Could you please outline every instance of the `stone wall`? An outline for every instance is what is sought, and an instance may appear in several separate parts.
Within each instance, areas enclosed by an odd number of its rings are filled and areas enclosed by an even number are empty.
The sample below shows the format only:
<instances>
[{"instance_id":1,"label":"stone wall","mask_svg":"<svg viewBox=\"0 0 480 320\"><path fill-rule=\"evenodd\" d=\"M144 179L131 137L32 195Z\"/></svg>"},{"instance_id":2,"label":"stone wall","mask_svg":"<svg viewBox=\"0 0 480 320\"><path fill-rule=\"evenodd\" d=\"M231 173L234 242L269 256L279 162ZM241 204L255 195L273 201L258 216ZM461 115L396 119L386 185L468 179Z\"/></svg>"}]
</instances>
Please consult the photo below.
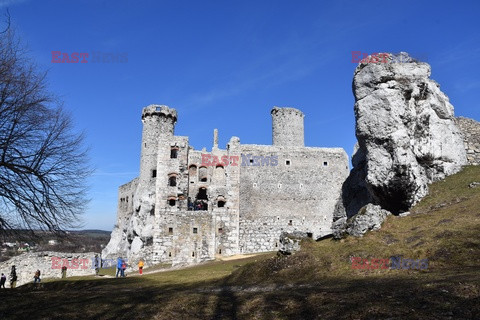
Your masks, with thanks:
<instances>
[{"instance_id":1,"label":"stone wall","mask_svg":"<svg viewBox=\"0 0 480 320\"><path fill-rule=\"evenodd\" d=\"M92 252L86 253L64 253L48 251L30 252L22 254L0 263L0 272L5 274L7 278L6 288L10 286L9 279L12 264L16 266L17 280L17 287L29 283L33 282L35 273L37 269L41 272L40 278L43 280L49 278L61 278L61 268L66 258L68 262L67 271L67 277L80 276L95 275L95 271L93 263L96 253ZM52 260L59 261L52 265ZM63 260L56 260L58 258Z\"/></svg>"},{"instance_id":2,"label":"stone wall","mask_svg":"<svg viewBox=\"0 0 480 320\"><path fill-rule=\"evenodd\" d=\"M183 265L197 263L212 259L215 254L215 239L214 220L212 215L207 211L182 211L166 214L160 220L160 237L155 238L155 259L159 261L172 263L172 265Z\"/></svg>"},{"instance_id":3,"label":"stone wall","mask_svg":"<svg viewBox=\"0 0 480 320\"><path fill-rule=\"evenodd\" d=\"M274 146L241 145L242 153L267 157L276 156L278 160L277 165L264 166L251 164L247 166L241 166L240 181L240 237L239 241L240 252L245 253L278 250L278 243L281 232L301 231L307 233L315 239L331 233L331 227L336 204L340 201L341 187L349 172L348 157L344 150L339 148L278 147Z\"/></svg>"},{"instance_id":4,"label":"stone wall","mask_svg":"<svg viewBox=\"0 0 480 320\"><path fill-rule=\"evenodd\" d=\"M474 120L469 118L461 117L456 117L456 123L461 131L463 136L465 149L467 153L467 160L469 164L474 165L480 165L480 122Z\"/></svg>"}]
</instances>

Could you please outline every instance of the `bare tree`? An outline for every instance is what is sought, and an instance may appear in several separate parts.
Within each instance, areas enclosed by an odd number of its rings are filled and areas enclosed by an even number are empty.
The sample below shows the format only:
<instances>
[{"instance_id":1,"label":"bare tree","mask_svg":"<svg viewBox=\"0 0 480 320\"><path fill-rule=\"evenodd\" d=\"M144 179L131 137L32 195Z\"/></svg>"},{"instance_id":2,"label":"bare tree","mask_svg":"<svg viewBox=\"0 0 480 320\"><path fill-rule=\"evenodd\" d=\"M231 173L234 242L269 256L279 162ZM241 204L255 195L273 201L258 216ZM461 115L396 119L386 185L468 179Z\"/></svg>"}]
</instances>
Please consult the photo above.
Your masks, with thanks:
<instances>
[{"instance_id":1,"label":"bare tree","mask_svg":"<svg viewBox=\"0 0 480 320\"><path fill-rule=\"evenodd\" d=\"M91 172L88 165L87 152L83 142L83 135L74 133L71 116L62 109L62 103L47 91L45 73L38 72L36 67L26 55L26 50L22 49L12 30L8 29L0 35L0 234L17 229L60 231L76 226L87 202L86 195L86 179Z\"/></svg>"}]
</instances>

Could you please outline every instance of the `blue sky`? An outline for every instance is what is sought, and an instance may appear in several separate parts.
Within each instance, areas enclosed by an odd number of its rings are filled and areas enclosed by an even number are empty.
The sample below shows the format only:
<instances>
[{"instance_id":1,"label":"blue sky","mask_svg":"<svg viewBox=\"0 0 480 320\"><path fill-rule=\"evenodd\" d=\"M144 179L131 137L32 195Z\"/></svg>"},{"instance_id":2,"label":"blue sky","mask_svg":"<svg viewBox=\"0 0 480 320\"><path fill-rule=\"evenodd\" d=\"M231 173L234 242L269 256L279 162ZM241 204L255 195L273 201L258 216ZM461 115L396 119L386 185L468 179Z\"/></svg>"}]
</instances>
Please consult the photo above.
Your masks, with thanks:
<instances>
[{"instance_id":1,"label":"blue sky","mask_svg":"<svg viewBox=\"0 0 480 320\"><path fill-rule=\"evenodd\" d=\"M195 149L211 148L214 127L219 129L219 143L223 148L231 136L239 136L242 143L271 144L271 109L274 105L297 107L305 113L305 142L308 146L343 147L350 156L355 142L352 85L352 78L356 64L352 63L352 50L368 53L405 51L425 59L432 67L432 76L449 97L456 114L480 120L480 18L480 1L225 1L78 1L0 0L0 10L9 9L14 27L40 69L48 71L49 88L65 102L65 106L73 115L77 129L85 131L96 171L90 180L90 207L83 217L86 228L111 230L116 220L117 187L138 175L141 134L141 108L150 104L164 104L177 109L179 116L175 135L187 135ZM127 56L125 63L52 63L52 51L112 54Z\"/></svg>"}]
</instances>

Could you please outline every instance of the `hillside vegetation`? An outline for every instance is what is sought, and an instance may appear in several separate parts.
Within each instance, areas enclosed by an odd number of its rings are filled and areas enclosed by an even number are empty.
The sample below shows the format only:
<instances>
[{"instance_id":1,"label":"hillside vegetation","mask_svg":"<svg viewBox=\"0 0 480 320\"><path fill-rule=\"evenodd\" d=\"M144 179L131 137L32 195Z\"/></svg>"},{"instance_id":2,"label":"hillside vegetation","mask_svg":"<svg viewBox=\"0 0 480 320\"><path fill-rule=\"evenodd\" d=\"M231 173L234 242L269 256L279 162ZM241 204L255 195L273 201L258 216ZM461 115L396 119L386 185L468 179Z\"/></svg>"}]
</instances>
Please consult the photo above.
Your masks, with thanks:
<instances>
[{"instance_id":1,"label":"hillside vegetation","mask_svg":"<svg viewBox=\"0 0 480 320\"><path fill-rule=\"evenodd\" d=\"M122 279L88 278L71 278L64 281L45 282L38 288L32 284L13 290L0 290L0 319L57 319L72 318L95 319L368 319L480 319L480 186L470 189L469 184L480 181L480 167L466 167L463 171L431 186L429 195L411 210L411 215L404 217L389 216L379 231L368 232L363 238L350 237L342 240L303 241L301 251L289 256L278 256L273 252L239 260L217 261L185 269L129 277ZM352 269L352 257L387 259L393 256L414 259L428 259L428 268L424 270Z\"/></svg>"}]
</instances>

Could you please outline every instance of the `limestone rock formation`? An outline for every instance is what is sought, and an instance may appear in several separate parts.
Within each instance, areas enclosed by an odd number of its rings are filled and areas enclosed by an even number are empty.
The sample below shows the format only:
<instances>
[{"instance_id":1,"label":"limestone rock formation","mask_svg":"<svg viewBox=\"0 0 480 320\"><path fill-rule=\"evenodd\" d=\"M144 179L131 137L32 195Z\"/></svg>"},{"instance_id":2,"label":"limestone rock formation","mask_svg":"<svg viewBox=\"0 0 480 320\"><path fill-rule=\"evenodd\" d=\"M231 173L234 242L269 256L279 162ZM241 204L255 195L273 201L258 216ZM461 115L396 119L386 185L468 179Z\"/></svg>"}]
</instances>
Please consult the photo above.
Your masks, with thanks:
<instances>
[{"instance_id":1,"label":"limestone rock formation","mask_svg":"<svg viewBox=\"0 0 480 320\"><path fill-rule=\"evenodd\" d=\"M367 232L367 231L380 229L381 225L387 216L391 214L390 212L383 209L377 205L369 204L362 208L359 213L347 220L346 225L346 233L355 236L361 236Z\"/></svg>"},{"instance_id":2,"label":"limestone rock formation","mask_svg":"<svg viewBox=\"0 0 480 320\"><path fill-rule=\"evenodd\" d=\"M407 211L428 193L428 184L446 177L457 172L467 163L465 150L463 146L463 138L455 123L453 108L447 96L441 91L438 83L430 79L431 70L429 65L412 59L405 53L400 53L403 63L393 63L394 56L390 55L387 63L359 63L354 74L353 88L355 99L356 135L358 140L358 147L353 160L354 167L344 187L344 203L349 217L357 213L359 207L371 202L395 214ZM360 192L368 192L368 196L363 196L358 199L352 197ZM362 191L364 185L367 190Z\"/></svg>"}]
</instances>

